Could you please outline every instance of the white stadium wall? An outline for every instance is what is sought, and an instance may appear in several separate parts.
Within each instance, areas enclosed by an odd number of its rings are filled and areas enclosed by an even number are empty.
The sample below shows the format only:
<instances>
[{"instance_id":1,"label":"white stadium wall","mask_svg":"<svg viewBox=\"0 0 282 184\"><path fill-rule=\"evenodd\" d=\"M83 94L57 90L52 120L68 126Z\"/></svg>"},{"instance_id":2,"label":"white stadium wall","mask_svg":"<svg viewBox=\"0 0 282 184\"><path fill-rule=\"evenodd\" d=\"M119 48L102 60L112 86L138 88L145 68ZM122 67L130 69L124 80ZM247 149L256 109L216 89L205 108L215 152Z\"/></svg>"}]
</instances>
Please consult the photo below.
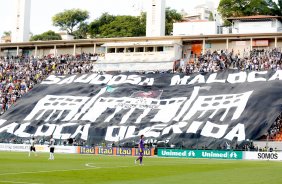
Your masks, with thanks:
<instances>
[{"instance_id":1,"label":"white stadium wall","mask_svg":"<svg viewBox=\"0 0 282 184\"><path fill-rule=\"evenodd\" d=\"M173 34L174 36L193 35L213 35L217 34L217 25L216 21L207 21L205 22L188 22L174 23L173 26Z\"/></svg>"}]
</instances>

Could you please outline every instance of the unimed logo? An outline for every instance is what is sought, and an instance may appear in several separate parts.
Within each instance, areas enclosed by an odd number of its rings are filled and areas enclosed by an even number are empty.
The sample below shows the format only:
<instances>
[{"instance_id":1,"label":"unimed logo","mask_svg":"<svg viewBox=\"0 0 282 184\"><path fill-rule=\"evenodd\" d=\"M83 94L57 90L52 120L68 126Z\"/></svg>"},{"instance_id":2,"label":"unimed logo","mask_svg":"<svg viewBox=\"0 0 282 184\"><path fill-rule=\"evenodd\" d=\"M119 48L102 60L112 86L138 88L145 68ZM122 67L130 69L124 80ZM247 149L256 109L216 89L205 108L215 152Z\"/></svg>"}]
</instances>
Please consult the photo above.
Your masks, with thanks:
<instances>
[{"instance_id":1,"label":"unimed logo","mask_svg":"<svg viewBox=\"0 0 282 184\"><path fill-rule=\"evenodd\" d=\"M258 159L271 159L275 160L278 159L278 153L258 153Z\"/></svg>"}]
</instances>

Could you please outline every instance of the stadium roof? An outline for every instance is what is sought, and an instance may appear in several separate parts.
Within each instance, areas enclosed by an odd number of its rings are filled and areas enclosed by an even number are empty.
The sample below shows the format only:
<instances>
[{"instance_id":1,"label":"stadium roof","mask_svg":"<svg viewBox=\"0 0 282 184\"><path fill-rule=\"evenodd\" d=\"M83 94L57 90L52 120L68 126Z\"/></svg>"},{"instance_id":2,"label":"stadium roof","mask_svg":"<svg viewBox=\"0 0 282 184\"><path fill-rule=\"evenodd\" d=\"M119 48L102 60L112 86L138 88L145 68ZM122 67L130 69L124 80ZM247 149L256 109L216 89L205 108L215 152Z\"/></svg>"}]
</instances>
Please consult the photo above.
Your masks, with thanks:
<instances>
[{"instance_id":1,"label":"stadium roof","mask_svg":"<svg viewBox=\"0 0 282 184\"><path fill-rule=\"evenodd\" d=\"M226 20L230 20L228 21L237 20L258 20L273 19L279 19L281 22L282 18L281 16L277 16L263 15L256 15L254 16L249 16L235 17L231 17Z\"/></svg>"}]
</instances>

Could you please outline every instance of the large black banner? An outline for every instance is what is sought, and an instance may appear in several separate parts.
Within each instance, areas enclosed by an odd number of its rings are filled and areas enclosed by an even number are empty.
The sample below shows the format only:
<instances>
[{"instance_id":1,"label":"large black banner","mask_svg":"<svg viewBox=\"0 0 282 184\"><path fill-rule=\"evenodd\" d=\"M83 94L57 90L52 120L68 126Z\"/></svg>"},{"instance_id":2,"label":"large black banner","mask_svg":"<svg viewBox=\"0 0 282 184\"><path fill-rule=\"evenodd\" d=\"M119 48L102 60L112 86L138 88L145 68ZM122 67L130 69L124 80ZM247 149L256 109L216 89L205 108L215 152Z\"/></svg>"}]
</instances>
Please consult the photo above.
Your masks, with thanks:
<instances>
[{"instance_id":1,"label":"large black banner","mask_svg":"<svg viewBox=\"0 0 282 184\"><path fill-rule=\"evenodd\" d=\"M8 110L0 119L0 137L10 138L14 136L20 137L41 136L47 137L52 135L57 139L67 139L71 137L88 141L95 144L103 141L112 142L129 143L138 140L139 135L144 134L148 142L164 142L192 147L198 145L204 145L213 148L225 142L240 143L245 140L256 140L267 132L281 112L282 96L282 71L264 71L242 72L230 70L222 72L210 74L194 74L190 76L175 74L137 74L133 73L111 74L91 74L67 76L51 76L18 101L16 105Z\"/></svg>"}]
</instances>

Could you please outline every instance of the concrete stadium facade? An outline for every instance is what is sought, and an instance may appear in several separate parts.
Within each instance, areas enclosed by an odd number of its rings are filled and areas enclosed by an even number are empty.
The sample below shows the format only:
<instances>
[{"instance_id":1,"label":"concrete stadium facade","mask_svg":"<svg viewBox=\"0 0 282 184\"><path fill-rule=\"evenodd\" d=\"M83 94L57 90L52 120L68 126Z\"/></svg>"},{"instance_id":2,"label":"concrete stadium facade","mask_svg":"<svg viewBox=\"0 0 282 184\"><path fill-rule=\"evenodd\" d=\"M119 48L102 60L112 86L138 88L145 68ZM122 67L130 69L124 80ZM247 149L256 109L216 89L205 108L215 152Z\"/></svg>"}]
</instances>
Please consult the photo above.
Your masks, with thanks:
<instances>
[{"instance_id":1,"label":"concrete stadium facade","mask_svg":"<svg viewBox=\"0 0 282 184\"><path fill-rule=\"evenodd\" d=\"M102 55L106 53L105 48L102 46L107 43L121 43L125 44L129 42L146 42L171 41L175 41L181 44L181 51L184 58L186 53L194 49L192 47L197 46L198 52L204 52L207 50L226 50L224 49L232 50L232 49L236 52L242 52L256 48L262 49L263 48L282 48L282 33L261 33L259 34L237 34L215 35L184 36L175 36L153 37L134 37L112 38L91 39L75 40L65 41L67 40L51 41L40 41L16 43L0 43L0 56L4 56L29 55L37 56L54 55L54 56L67 54L74 55L85 53L96 53Z\"/></svg>"}]
</instances>

